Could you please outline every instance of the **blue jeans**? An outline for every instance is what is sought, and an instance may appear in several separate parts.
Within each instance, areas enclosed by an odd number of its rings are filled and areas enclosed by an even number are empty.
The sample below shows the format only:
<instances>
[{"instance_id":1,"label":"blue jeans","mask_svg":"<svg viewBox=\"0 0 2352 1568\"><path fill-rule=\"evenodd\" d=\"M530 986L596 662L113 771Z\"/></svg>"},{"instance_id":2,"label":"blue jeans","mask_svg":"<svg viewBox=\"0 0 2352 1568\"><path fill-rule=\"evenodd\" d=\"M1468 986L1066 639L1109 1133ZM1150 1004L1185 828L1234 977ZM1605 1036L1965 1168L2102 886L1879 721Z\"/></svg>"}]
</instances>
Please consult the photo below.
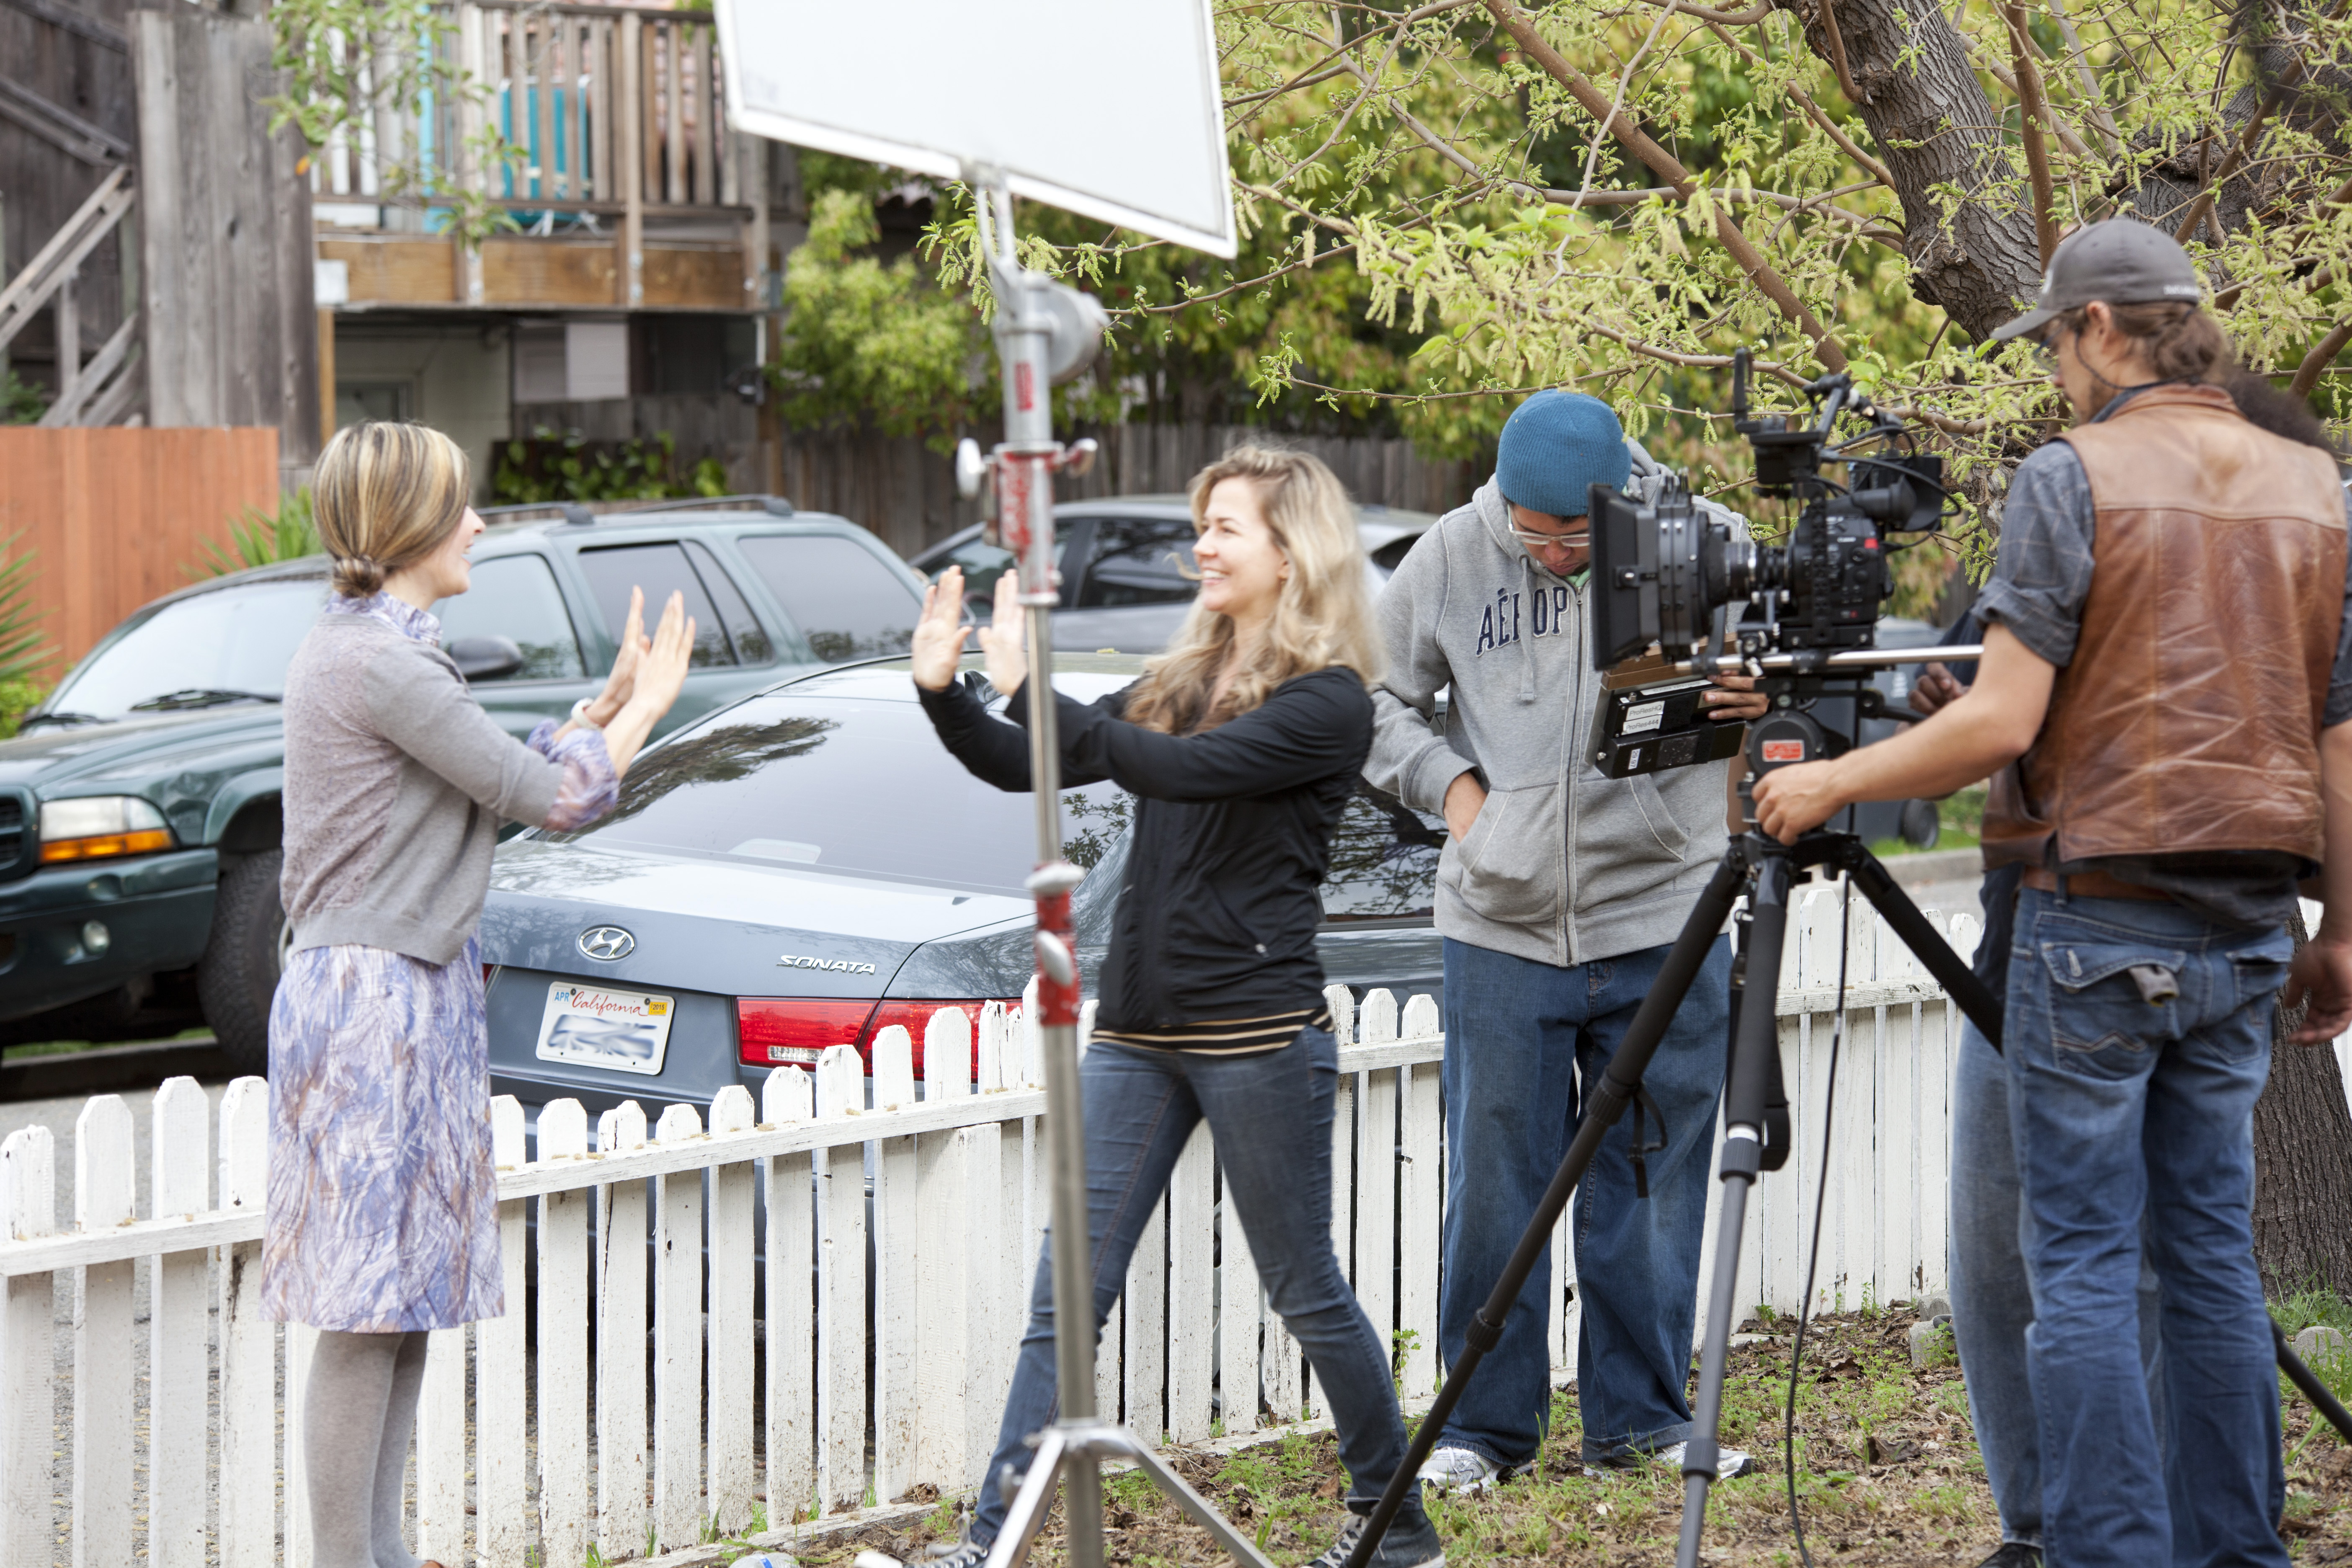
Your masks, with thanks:
<instances>
[{"instance_id":1,"label":"blue jeans","mask_svg":"<svg viewBox=\"0 0 2352 1568\"><path fill-rule=\"evenodd\" d=\"M2273 1008L2292 948L2285 931L2217 926L2172 903L2078 898L2028 889L2021 896L2003 1024L2035 1320L2026 1334L2042 1448L2044 1552L2053 1568L2172 1563L2178 1568L2287 1567L2275 1523L2284 1493L2274 1350L2252 1247L2252 1108L2267 1079ZM2160 1285L2167 1442L2159 1446L2134 1328L2142 1239ZM2178 996L2151 1004L2127 970L2152 963L2174 975Z\"/></svg>"},{"instance_id":2,"label":"blue jeans","mask_svg":"<svg viewBox=\"0 0 2352 1568\"><path fill-rule=\"evenodd\" d=\"M1310 1027L1279 1051L1222 1058L1095 1044L1082 1062L1091 1263L1097 1331L1119 1296L1132 1253L1196 1124L1205 1118L1212 1129L1230 1209L1243 1226L1269 1303L1304 1349L1330 1405L1355 1511L1369 1512L1402 1458L1407 1445L1389 1355L1346 1280L1332 1247L1331 1142L1338 1049L1330 1033ZM1053 1422L1057 1411L1050 1233L1034 1278L1030 1319L971 1533L977 1544L994 1541L1009 1502L997 1483L1005 1465L1025 1471L1032 1452L1024 1440ZM1417 1486L1397 1522L1410 1529L1421 1518ZM1227 1400L1255 1394L1227 1389Z\"/></svg>"},{"instance_id":3,"label":"blue jeans","mask_svg":"<svg viewBox=\"0 0 2352 1568\"><path fill-rule=\"evenodd\" d=\"M1950 1285L1953 1324L1972 1425L2000 1514L2002 1540L2038 1546L2042 1542L2042 1468L2025 1337L2034 1313L2021 1243L2021 1190L2011 1136L2009 1075L2002 1059L1972 1023L1964 1023L1956 1077L1950 1174ZM2146 1376L2160 1449L2163 1446L2160 1296L2153 1269L2143 1257L2139 1268L2137 1307L2141 1364Z\"/></svg>"},{"instance_id":4,"label":"blue jeans","mask_svg":"<svg viewBox=\"0 0 2352 1568\"><path fill-rule=\"evenodd\" d=\"M1565 969L1447 939L1444 943L1446 1048L1442 1070L1448 1155L1440 1318L1440 1347L1449 1366L1463 1355L1467 1326L1502 1271L1574 1134L1580 1113L1578 1076L1595 1083L1661 968L1667 949L1660 946ZM1649 1197L1638 1199L1629 1154L1632 1112L1609 1131L1575 1197L1574 1230L1580 1306L1578 1375L1585 1462L1608 1463L1687 1439L1692 1417L1685 1390L1690 1364L1715 1111L1727 1061L1730 942L1717 939L1643 1078L1664 1121L1668 1148L1647 1156ZM1511 1307L1499 1344L1482 1362L1440 1439L1511 1466L1535 1460L1549 1425L1549 1252Z\"/></svg>"}]
</instances>

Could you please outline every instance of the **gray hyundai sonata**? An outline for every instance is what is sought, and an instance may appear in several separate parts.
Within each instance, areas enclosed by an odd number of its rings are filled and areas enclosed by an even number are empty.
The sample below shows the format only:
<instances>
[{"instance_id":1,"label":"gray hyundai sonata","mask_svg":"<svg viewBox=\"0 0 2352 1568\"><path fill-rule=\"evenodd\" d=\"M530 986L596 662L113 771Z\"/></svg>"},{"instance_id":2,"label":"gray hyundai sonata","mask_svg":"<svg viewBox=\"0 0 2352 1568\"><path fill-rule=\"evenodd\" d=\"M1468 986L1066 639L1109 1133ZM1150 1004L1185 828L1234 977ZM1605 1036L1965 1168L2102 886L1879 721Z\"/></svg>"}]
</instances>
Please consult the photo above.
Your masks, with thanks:
<instances>
[{"instance_id":1,"label":"gray hyundai sonata","mask_svg":"<svg viewBox=\"0 0 2352 1568\"><path fill-rule=\"evenodd\" d=\"M1031 803L974 780L933 736L902 658L840 668L783 684L701 719L647 752L627 774L615 811L583 831L530 831L500 847L482 924L494 1093L514 1093L531 1111L552 1098L578 1098L593 1116L623 1101L707 1105L729 1083L758 1089L777 1065L813 1065L824 1048L846 1043L866 1055L881 1028L904 1024L918 1043L933 1009L1018 998L1032 971L1032 905L1022 886L1035 859ZM1443 965L1431 908L1443 824L1360 785L1336 836L1319 946L1328 977L1352 988L1438 995ZM1122 875L1131 799L1102 783L1064 793L1064 855L1088 871L1073 904L1082 965L1099 962ZM1088 701L1135 679L1142 659L1126 656L1056 657L1055 687Z\"/></svg>"}]
</instances>

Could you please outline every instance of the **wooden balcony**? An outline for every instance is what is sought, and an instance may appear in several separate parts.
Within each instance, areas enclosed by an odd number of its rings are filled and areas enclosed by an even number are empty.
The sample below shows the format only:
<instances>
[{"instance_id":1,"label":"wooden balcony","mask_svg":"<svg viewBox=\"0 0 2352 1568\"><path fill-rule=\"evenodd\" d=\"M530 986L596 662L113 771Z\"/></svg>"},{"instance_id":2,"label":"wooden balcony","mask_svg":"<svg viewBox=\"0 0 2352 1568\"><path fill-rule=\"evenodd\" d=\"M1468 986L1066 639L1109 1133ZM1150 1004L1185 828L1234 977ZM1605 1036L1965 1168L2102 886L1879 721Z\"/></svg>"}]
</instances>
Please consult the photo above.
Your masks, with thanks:
<instances>
[{"instance_id":1,"label":"wooden balcony","mask_svg":"<svg viewBox=\"0 0 2352 1568\"><path fill-rule=\"evenodd\" d=\"M311 169L320 259L345 264L351 309L752 310L761 307L769 253L765 142L728 130L714 31L707 17L645 7L528 4L523 0L471 0L435 9L450 26L446 46L480 90L454 101L428 101L421 114L387 104L368 125L322 148ZM521 228L470 248L446 232L449 207L387 191L387 169L398 164L485 198L510 213ZM522 155L513 163L477 166L468 145L488 119Z\"/></svg>"}]
</instances>

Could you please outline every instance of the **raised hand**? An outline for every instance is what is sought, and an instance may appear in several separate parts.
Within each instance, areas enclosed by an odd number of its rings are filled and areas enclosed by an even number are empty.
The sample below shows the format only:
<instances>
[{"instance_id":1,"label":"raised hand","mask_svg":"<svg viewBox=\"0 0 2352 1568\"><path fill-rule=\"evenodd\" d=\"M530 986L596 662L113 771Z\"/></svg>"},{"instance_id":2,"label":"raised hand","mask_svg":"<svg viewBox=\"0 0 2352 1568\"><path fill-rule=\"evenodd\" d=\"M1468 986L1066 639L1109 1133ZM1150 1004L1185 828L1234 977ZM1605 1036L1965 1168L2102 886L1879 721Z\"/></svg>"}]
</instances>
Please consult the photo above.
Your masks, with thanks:
<instances>
[{"instance_id":1,"label":"raised hand","mask_svg":"<svg viewBox=\"0 0 2352 1568\"><path fill-rule=\"evenodd\" d=\"M600 727L609 723L630 699L640 661L650 646L643 632L644 596L642 587L633 587L629 608L620 637L615 659L604 689L589 707L588 718Z\"/></svg>"},{"instance_id":2,"label":"raised hand","mask_svg":"<svg viewBox=\"0 0 2352 1568\"><path fill-rule=\"evenodd\" d=\"M962 624L964 578L960 566L950 565L926 590L923 607L914 632L909 650L913 679L924 690L941 691L953 680L964 646L967 629Z\"/></svg>"},{"instance_id":3,"label":"raised hand","mask_svg":"<svg viewBox=\"0 0 2352 1568\"><path fill-rule=\"evenodd\" d=\"M665 605L662 617L654 636L635 661L630 706L649 710L656 721L674 704L689 667L694 644L696 623L684 610L682 592L674 592Z\"/></svg>"},{"instance_id":4,"label":"raised hand","mask_svg":"<svg viewBox=\"0 0 2352 1568\"><path fill-rule=\"evenodd\" d=\"M978 629L981 648L985 658L985 673L991 684L1000 692L1010 694L1024 684L1027 672L1025 647L1026 617L1018 599L1019 589L1015 572L1008 569L996 581L992 625Z\"/></svg>"}]
</instances>

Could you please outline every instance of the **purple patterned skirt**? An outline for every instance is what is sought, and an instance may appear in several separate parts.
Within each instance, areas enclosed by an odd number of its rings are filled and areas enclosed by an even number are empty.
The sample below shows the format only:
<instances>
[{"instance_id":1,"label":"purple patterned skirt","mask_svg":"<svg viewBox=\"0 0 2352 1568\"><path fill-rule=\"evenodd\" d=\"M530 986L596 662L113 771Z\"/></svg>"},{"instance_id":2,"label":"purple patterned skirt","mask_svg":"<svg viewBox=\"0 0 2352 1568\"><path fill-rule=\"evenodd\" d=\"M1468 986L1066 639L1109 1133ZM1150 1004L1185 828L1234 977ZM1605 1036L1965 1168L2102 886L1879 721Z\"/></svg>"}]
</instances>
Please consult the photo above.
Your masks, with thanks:
<instances>
[{"instance_id":1,"label":"purple patterned skirt","mask_svg":"<svg viewBox=\"0 0 2352 1568\"><path fill-rule=\"evenodd\" d=\"M469 940L458 959L440 967L385 950L352 944L299 950L290 956L273 1004L269 1034L270 1126L262 1288L265 1317L344 1332L388 1332L443 1329L503 1314L505 1305L490 1138L486 1020L478 941Z\"/></svg>"}]
</instances>

